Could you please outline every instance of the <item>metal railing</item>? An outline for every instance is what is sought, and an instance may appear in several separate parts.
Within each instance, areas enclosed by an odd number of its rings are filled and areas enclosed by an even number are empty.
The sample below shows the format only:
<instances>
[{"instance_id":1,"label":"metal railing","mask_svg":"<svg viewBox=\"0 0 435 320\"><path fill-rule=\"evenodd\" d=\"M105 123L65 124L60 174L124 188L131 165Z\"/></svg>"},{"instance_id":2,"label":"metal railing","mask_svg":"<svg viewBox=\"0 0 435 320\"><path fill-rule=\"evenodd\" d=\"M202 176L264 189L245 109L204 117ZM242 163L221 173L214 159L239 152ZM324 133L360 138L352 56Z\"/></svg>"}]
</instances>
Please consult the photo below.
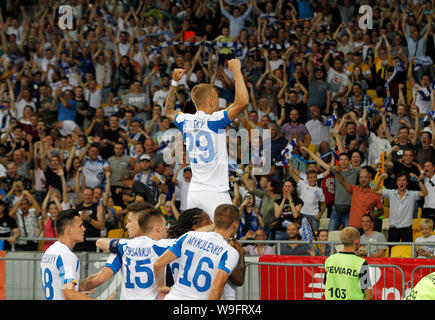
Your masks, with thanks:
<instances>
[{"instance_id":1,"label":"metal railing","mask_svg":"<svg viewBox=\"0 0 435 320\"><path fill-rule=\"evenodd\" d=\"M236 299L241 300L310 300L323 299L324 291L323 281L325 272L323 264L316 264L265 262L259 262L259 256L246 256L246 272L244 284L236 289ZM5 300L44 300L40 274L40 260L43 254L42 252L9 252L6 257L0 257L0 262L5 262ZM374 264L369 264L370 270L370 276L374 285L374 300L380 300L387 299L389 294L387 288L395 287L404 297L406 290L414 286L415 282L420 280L423 276L422 269L427 268L435 271L435 266L418 266L412 273L412 280L405 283L405 276L403 270L398 265ZM76 254L80 261L80 276L81 280L101 270L107 260L108 254L100 253L81 252ZM118 294L114 299L119 299L120 290L122 282L122 275L119 271L114 277L99 287L92 296L98 299L107 299L115 290ZM386 284L387 272L393 272L388 275L390 283ZM395 295L393 299L401 299ZM279 275L277 268L281 268Z\"/></svg>"},{"instance_id":2,"label":"metal railing","mask_svg":"<svg viewBox=\"0 0 435 320\"><path fill-rule=\"evenodd\" d=\"M274 246L276 250L275 251L278 256L281 252L281 244L299 244L320 245L322 244L331 245L331 254L336 253L337 246L341 246L343 244L339 241L306 241L274 240L240 240L239 242L242 244L250 244L265 243L263 244ZM372 243L362 243L362 245L366 245L369 250L367 253L370 255L370 249L373 245L374 247L385 246L391 247L395 246L411 246L412 250L411 257L414 258L415 256L415 247L426 246L435 246L435 242L421 242L417 243L413 242L374 242ZM20 237L19 240L40 241L56 241L56 238L34 237ZM86 241L96 241L100 238L86 238ZM11 251L16 251L15 244L11 244ZM0 237L0 241L9 239L6 237ZM101 252L97 247L96 252Z\"/></svg>"}]
</instances>

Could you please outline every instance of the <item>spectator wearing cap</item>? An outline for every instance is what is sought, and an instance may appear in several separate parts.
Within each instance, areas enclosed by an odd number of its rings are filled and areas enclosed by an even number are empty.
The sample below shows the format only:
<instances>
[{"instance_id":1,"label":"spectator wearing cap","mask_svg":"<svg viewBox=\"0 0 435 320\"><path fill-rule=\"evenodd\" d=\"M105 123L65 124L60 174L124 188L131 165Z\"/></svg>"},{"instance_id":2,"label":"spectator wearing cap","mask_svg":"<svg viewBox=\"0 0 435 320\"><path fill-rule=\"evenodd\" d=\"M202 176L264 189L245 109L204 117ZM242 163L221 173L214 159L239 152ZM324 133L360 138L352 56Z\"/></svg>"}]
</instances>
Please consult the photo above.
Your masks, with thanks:
<instances>
[{"instance_id":1,"label":"spectator wearing cap","mask_svg":"<svg viewBox=\"0 0 435 320\"><path fill-rule=\"evenodd\" d=\"M326 81L325 74L325 70L322 66L315 67L313 70L313 66L310 62L308 65L309 74L308 78L309 82L309 89L307 105L312 106L314 105L319 107L322 113L330 114L331 100L331 90L330 85Z\"/></svg>"},{"instance_id":2,"label":"spectator wearing cap","mask_svg":"<svg viewBox=\"0 0 435 320\"><path fill-rule=\"evenodd\" d=\"M134 182L138 181L145 185L145 186L151 190L152 194L153 203L157 203L160 190L165 190L167 194L167 187L161 179L159 175L155 173L152 169L152 164L151 157L147 154L143 154L140 158L141 171L134 176Z\"/></svg>"}]
</instances>

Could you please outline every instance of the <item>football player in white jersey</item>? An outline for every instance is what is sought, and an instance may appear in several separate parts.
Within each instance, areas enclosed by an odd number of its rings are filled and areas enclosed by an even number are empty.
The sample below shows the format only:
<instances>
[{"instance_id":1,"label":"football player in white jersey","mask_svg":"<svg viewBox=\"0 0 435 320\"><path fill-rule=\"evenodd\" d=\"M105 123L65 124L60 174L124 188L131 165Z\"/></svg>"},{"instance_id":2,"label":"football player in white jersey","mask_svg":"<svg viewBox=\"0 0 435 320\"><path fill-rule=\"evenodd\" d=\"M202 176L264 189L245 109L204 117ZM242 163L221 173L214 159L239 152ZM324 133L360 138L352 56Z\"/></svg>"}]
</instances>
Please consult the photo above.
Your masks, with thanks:
<instances>
[{"instance_id":1,"label":"football player in white jersey","mask_svg":"<svg viewBox=\"0 0 435 320\"><path fill-rule=\"evenodd\" d=\"M166 222L161 211L153 208L142 210L133 210L129 212L128 221L128 228L138 235L132 239L117 239L101 238L97 240L97 247L103 250L116 254L121 259L115 259L110 266L114 270L121 267L123 278L120 300L153 300L157 299L157 293L153 268L153 264L175 241L175 239L164 239L167 235L166 226Z\"/></svg>"},{"instance_id":2,"label":"football player in white jersey","mask_svg":"<svg viewBox=\"0 0 435 320\"><path fill-rule=\"evenodd\" d=\"M212 84L198 84L191 90L191 96L197 110L196 114L179 113L174 110L176 89L177 83L182 77L184 73L184 69L174 69L173 78L165 107L167 117L173 120L178 129L183 133L186 150L192 172L192 176L187 197L187 209L197 207L208 213L213 221L213 214L217 206L224 203L231 204L231 198L229 194L228 159L226 128L249 104L249 96L241 70L241 62L237 59L232 59L228 61L229 68L234 75L235 93L235 100L226 110L219 110L219 101L218 92Z\"/></svg>"},{"instance_id":3,"label":"football player in white jersey","mask_svg":"<svg viewBox=\"0 0 435 320\"><path fill-rule=\"evenodd\" d=\"M58 235L58 240L52 245L47 250L42 257L40 265L40 271L42 282L42 286L46 300L95 300L83 292L78 292L79 285L80 269L79 259L72 251L76 243L84 242L84 228L82 220L78 211L74 209L68 209L57 214L55 220L55 225ZM108 299L112 299L116 293L114 293Z\"/></svg>"},{"instance_id":4,"label":"football player in white jersey","mask_svg":"<svg viewBox=\"0 0 435 320\"><path fill-rule=\"evenodd\" d=\"M111 253L108 258L103 268L94 274L88 277L80 283L79 291L88 291L92 290L101 285L107 281L115 274L120 270L122 262L120 256L116 254ZM128 205L127 208L128 213L133 213L133 214L128 216L127 220L126 229L127 229L129 238L134 238L142 235L142 233L136 218L134 214L140 212L144 210L154 208L152 204L145 202L138 203L133 203Z\"/></svg>"},{"instance_id":5,"label":"football player in white jersey","mask_svg":"<svg viewBox=\"0 0 435 320\"><path fill-rule=\"evenodd\" d=\"M237 266L239 259L239 253L228 242L235 234L239 226L239 214L238 210L235 206L228 204L221 204L216 208L214 216L215 232L200 232L192 231L188 232L179 238L174 245L167 250L154 264L154 269L159 297L169 300L202 300L209 299L216 300L221 298L224 287L231 273ZM179 259L179 273L174 285L170 288L165 285L164 277L166 266L176 259Z\"/></svg>"}]
</instances>

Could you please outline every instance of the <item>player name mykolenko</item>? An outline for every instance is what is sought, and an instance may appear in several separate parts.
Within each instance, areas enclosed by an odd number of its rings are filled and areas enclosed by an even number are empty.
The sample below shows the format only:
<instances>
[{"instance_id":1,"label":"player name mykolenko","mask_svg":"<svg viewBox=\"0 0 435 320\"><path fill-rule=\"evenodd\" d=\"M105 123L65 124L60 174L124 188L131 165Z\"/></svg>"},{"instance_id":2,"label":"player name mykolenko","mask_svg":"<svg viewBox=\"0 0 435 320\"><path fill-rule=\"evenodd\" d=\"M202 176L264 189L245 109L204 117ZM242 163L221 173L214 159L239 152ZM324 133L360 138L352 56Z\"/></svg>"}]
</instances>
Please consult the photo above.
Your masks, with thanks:
<instances>
[{"instance_id":1,"label":"player name mykolenko","mask_svg":"<svg viewBox=\"0 0 435 320\"><path fill-rule=\"evenodd\" d=\"M211 314L218 315L262 315L262 308L260 304L218 304L211 306L195 306L182 304L173 307L172 314L175 315L181 315L198 316L202 318L206 316Z\"/></svg>"},{"instance_id":2,"label":"player name mykolenko","mask_svg":"<svg viewBox=\"0 0 435 320\"><path fill-rule=\"evenodd\" d=\"M206 240L201 239L194 237L192 237L187 240L187 244L193 247L209 252L213 254L218 255L222 252L223 248L223 247L213 244L213 243Z\"/></svg>"}]
</instances>

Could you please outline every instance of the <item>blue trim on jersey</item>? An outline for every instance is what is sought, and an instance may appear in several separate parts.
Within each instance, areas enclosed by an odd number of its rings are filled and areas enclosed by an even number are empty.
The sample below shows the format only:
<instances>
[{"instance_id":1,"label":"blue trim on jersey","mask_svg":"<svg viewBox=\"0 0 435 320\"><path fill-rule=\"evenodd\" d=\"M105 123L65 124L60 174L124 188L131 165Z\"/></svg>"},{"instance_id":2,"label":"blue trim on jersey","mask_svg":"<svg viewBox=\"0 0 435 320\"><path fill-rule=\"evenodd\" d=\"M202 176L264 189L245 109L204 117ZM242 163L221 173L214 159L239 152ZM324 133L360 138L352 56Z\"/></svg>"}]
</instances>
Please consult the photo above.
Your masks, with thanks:
<instances>
[{"instance_id":1,"label":"blue trim on jersey","mask_svg":"<svg viewBox=\"0 0 435 320\"><path fill-rule=\"evenodd\" d=\"M153 245L152 247L155 252L158 256L160 256L169 248L167 247L162 247L157 245Z\"/></svg>"},{"instance_id":2,"label":"blue trim on jersey","mask_svg":"<svg viewBox=\"0 0 435 320\"><path fill-rule=\"evenodd\" d=\"M226 129L226 128L231 122L228 116L228 114L227 110L224 110L223 113L224 117L222 119L214 121L207 121L208 128L213 131L213 132L218 133L219 130Z\"/></svg>"},{"instance_id":3,"label":"blue trim on jersey","mask_svg":"<svg viewBox=\"0 0 435 320\"><path fill-rule=\"evenodd\" d=\"M228 251L226 251L222 256L222 257L219 264L218 269L220 269L228 273L229 274L231 273L229 269L226 267L226 263L228 258Z\"/></svg>"},{"instance_id":4,"label":"blue trim on jersey","mask_svg":"<svg viewBox=\"0 0 435 320\"><path fill-rule=\"evenodd\" d=\"M59 271L59 274L61 286L68 283L73 282L74 282L74 279L65 279L65 273L64 264L62 259L60 255L59 255L56 261L56 266Z\"/></svg>"},{"instance_id":5,"label":"blue trim on jersey","mask_svg":"<svg viewBox=\"0 0 435 320\"><path fill-rule=\"evenodd\" d=\"M56 260L56 266L59 271L59 275L61 284L62 285L66 283L64 278L65 276L65 272L63 262L61 257L60 254Z\"/></svg>"},{"instance_id":6,"label":"blue trim on jersey","mask_svg":"<svg viewBox=\"0 0 435 320\"><path fill-rule=\"evenodd\" d=\"M174 123L177 128L182 132L183 132L183 129L185 121L179 122L177 121L177 117L181 115L183 113L180 113L176 115L174 119Z\"/></svg>"},{"instance_id":7,"label":"blue trim on jersey","mask_svg":"<svg viewBox=\"0 0 435 320\"><path fill-rule=\"evenodd\" d=\"M120 254L119 251L118 247L119 241L119 239L113 239L115 240L110 240L109 247L109 252L115 254Z\"/></svg>"},{"instance_id":8,"label":"blue trim on jersey","mask_svg":"<svg viewBox=\"0 0 435 320\"><path fill-rule=\"evenodd\" d=\"M110 268L113 272L115 274L119 271L122 265L122 260L120 255L118 253L111 263L107 262L105 263L105 267L106 267Z\"/></svg>"},{"instance_id":9,"label":"blue trim on jersey","mask_svg":"<svg viewBox=\"0 0 435 320\"><path fill-rule=\"evenodd\" d=\"M181 251L182 245L187 236L187 234L185 234L177 240L173 246L168 249L173 253L179 258L181 255Z\"/></svg>"}]
</instances>

